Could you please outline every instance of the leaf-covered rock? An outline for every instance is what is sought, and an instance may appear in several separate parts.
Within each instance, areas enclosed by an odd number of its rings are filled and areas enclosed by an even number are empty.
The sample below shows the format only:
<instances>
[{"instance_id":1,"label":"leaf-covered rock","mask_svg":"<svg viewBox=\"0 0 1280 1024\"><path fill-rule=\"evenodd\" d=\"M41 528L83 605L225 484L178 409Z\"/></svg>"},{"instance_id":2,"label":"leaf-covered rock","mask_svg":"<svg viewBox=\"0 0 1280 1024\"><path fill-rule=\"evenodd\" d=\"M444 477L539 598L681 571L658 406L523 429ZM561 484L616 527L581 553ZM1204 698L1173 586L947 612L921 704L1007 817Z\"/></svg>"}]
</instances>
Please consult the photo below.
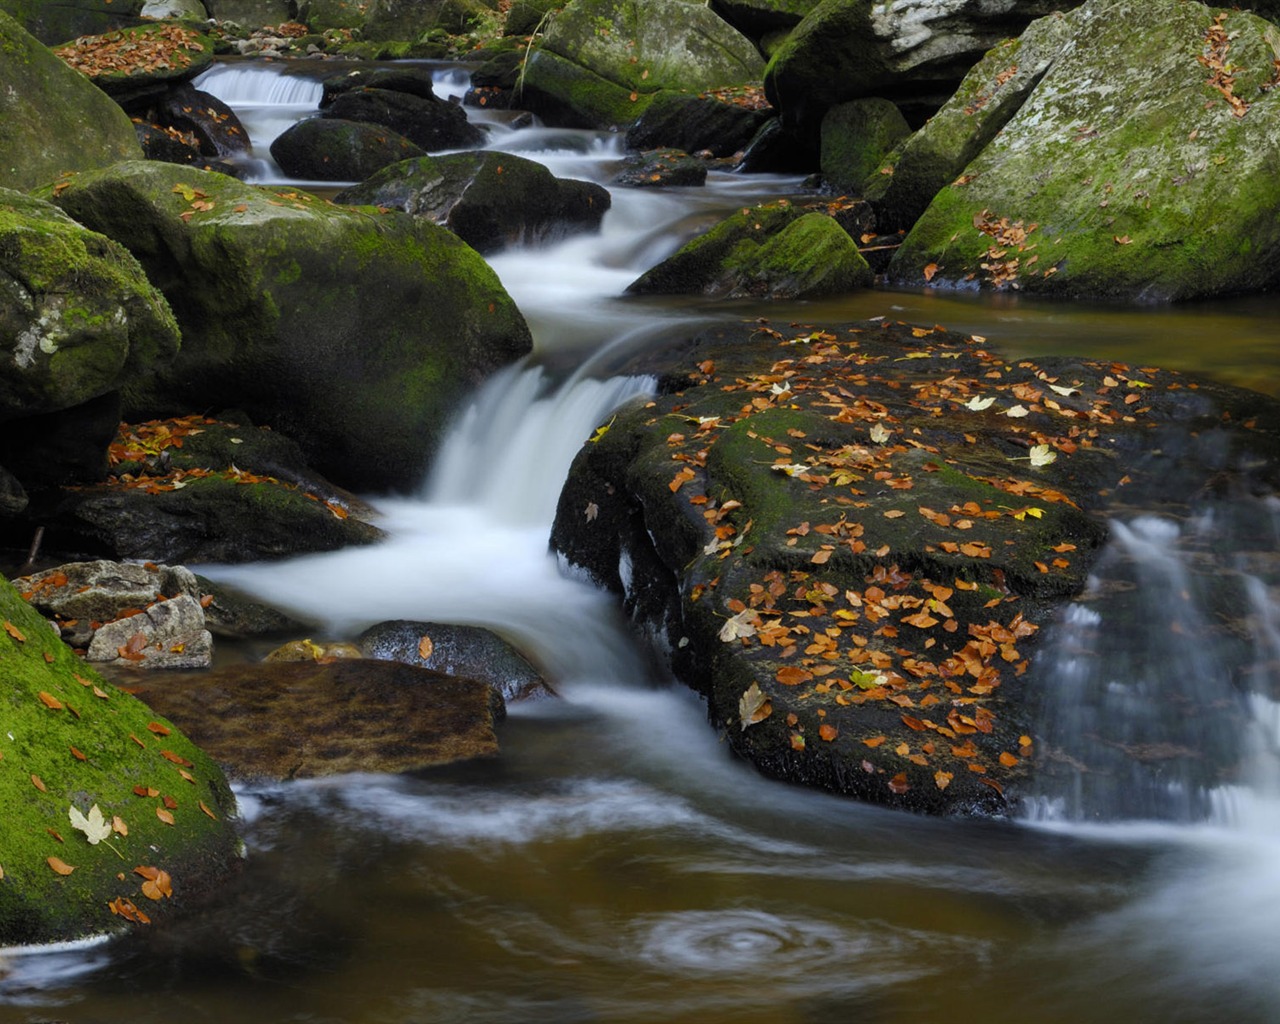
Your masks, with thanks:
<instances>
[{"instance_id":1,"label":"leaf-covered rock","mask_svg":"<svg viewBox=\"0 0 1280 1024\"><path fill-rule=\"evenodd\" d=\"M160 91L166 85L193 79L213 63L213 38L181 24L169 22L122 29L104 35L80 37L54 51L68 65L86 76L110 96L123 100L138 94Z\"/></svg>"},{"instance_id":2,"label":"leaf-covered rock","mask_svg":"<svg viewBox=\"0 0 1280 1024\"><path fill-rule=\"evenodd\" d=\"M975 340L937 328L878 322L776 327L760 322L704 331L673 352L647 356L632 369L660 374L660 396L624 411L579 453L562 492L552 535L553 548L624 600L626 610L648 635L663 636L676 673L705 695L711 720L734 750L766 774L898 807L934 812L1001 811L1035 770L1036 643L1054 609L1081 590L1108 532L1106 514L1113 503L1165 512L1190 496L1280 485L1280 404L1261 396L1146 368L1073 360L1005 361Z\"/></svg>"},{"instance_id":3,"label":"leaf-covered rock","mask_svg":"<svg viewBox=\"0 0 1280 1024\"><path fill-rule=\"evenodd\" d=\"M488 374L530 350L528 328L493 272L474 251L441 227L393 211L380 214L327 204L297 190L256 188L220 175L151 163L127 163L103 172L75 177L55 198L59 206L130 248L165 293L183 330L183 351L173 365L134 379L126 393L126 419L135 420L213 408L236 408L298 440L313 467L341 485L362 491L416 485L450 414L468 391Z\"/></svg>"},{"instance_id":4,"label":"leaf-covered rock","mask_svg":"<svg viewBox=\"0 0 1280 1024\"><path fill-rule=\"evenodd\" d=\"M657 91L664 89L692 92L758 82L764 65L752 43L705 7L677 0L648 0L644 4L625 0L572 0L550 23L527 62L516 101L555 122L581 127L604 128L631 123L642 114Z\"/></svg>"},{"instance_id":5,"label":"leaf-covered rock","mask_svg":"<svg viewBox=\"0 0 1280 1024\"><path fill-rule=\"evenodd\" d=\"M81 75L71 70L6 14L0 10L0 185L24 191L50 182L66 171L91 169L142 155L132 126L122 110Z\"/></svg>"},{"instance_id":6,"label":"leaf-covered rock","mask_svg":"<svg viewBox=\"0 0 1280 1024\"><path fill-rule=\"evenodd\" d=\"M1272 23L1245 13L1217 13L1200 4L1175 0L1091 2L1075 13L1077 29L1019 109L954 182L937 194L896 255L889 272L902 282L922 282L929 264L935 268L931 283L1156 301L1178 300L1266 288L1276 281L1280 254L1280 186L1270 169L1280 158L1280 90L1276 90L1280 32Z\"/></svg>"},{"instance_id":7,"label":"leaf-covered rock","mask_svg":"<svg viewBox=\"0 0 1280 1024\"><path fill-rule=\"evenodd\" d=\"M0 692L5 728L0 734L0 803L4 808L4 827L0 832L0 943L11 944L75 939L142 924L139 911L156 924L211 898L238 861L238 840L230 820L235 811L235 800L220 769L173 726L140 701L107 683L66 648L46 621L23 601L11 585L0 579L0 664L4 681ZM113 826L110 842L92 843L71 825L71 807L90 818L94 805ZM134 866L161 869L172 879L172 896L147 897Z\"/></svg>"}]
</instances>

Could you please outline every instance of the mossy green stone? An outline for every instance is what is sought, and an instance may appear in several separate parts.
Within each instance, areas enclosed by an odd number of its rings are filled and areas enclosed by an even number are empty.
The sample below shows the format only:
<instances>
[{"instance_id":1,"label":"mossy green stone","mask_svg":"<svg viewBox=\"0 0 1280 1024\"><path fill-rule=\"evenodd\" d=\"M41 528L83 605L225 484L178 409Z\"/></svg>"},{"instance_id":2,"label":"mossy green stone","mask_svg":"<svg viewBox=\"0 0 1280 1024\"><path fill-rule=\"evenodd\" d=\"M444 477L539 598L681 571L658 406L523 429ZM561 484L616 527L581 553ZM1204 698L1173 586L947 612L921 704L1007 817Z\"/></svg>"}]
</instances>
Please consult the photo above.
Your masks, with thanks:
<instances>
[{"instance_id":1,"label":"mossy green stone","mask_svg":"<svg viewBox=\"0 0 1280 1024\"><path fill-rule=\"evenodd\" d=\"M125 394L128 418L221 407L243 408L255 419L295 437L319 471L352 489L373 490L416 485L449 417L465 393L486 375L530 350L528 328L494 273L477 253L443 228L399 213L335 206L296 189L259 189L222 175L149 162L124 164L103 173L79 176L55 198L71 215L129 247L168 298L184 334L183 351L172 367L136 379Z\"/></svg>"},{"instance_id":2,"label":"mossy green stone","mask_svg":"<svg viewBox=\"0 0 1280 1024\"><path fill-rule=\"evenodd\" d=\"M205 898L237 861L238 841L230 821L236 804L221 770L179 732L136 699L105 682L62 643L53 629L6 581L0 579L0 615L5 625L0 645L4 684L0 691L4 724L0 738L0 944L13 944L74 939L127 927L107 905L119 897L130 901L157 922ZM87 815L96 804L109 823L117 815L128 829L94 845L71 825L70 808ZM138 865L166 870L172 878L173 898L153 900L142 895ZM49 857L75 869L67 875L53 870Z\"/></svg>"},{"instance_id":3,"label":"mossy green stone","mask_svg":"<svg viewBox=\"0 0 1280 1024\"><path fill-rule=\"evenodd\" d=\"M10 364L0 380L0 420L67 409L119 388L127 375L170 361L178 350L179 330L162 295L149 283L140 265L123 246L80 226L52 204L12 190L0 189L0 275L6 284L0 288L0 355Z\"/></svg>"},{"instance_id":4,"label":"mossy green stone","mask_svg":"<svg viewBox=\"0 0 1280 1024\"><path fill-rule=\"evenodd\" d=\"M1077 11L1079 30L1016 114L965 169L962 181L941 190L904 242L890 266L890 276L907 283L923 283L926 265L935 264L933 283L978 284L1052 294L1160 301L1180 300L1266 288L1276 282L1280 251L1280 181L1272 171L1280 159L1280 90L1271 88L1280 51L1280 28L1251 14L1224 12L1233 95L1242 105L1233 109L1225 95L1208 83L1209 34L1219 13L1200 4L1178 0L1092 0Z\"/></svg>"}]
</instances>

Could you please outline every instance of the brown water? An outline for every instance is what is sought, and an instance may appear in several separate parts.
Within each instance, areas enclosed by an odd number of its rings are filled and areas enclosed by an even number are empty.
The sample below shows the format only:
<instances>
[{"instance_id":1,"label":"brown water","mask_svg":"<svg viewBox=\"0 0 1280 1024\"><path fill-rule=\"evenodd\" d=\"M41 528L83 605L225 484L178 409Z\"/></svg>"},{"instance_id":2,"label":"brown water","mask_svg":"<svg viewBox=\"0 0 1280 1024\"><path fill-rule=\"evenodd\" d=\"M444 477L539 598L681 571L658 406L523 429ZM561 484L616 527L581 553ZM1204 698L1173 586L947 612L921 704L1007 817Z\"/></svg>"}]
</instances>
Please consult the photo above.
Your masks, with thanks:
<instances>
[{"instance_id":1,"label":"brown water","mask_svg":"<svg viewBox=\"0 0 1280 1024\"><path fill-rule=\"evenodd\" d=\"M1280 815L1274 753L1280 742L1280 704L1256 700L1258 776L1210 801L1217 810L1200 824L1123 821L1089 825L1089 808L1069 822L1049 800L1016 822L920 819L768 782L729 757L693 695L669 683L617 620L611 601L561 573L544 551L551 507L572 451L624 392L596 385L591 373L677 321L709 315L702 305L618 301L624 284L674 243L675 226L797 183L762 179L657 197L622 194L600 238L493 260L535 327L539 351L529 368L503 376L480 394L473 423L459 425L422 499L382 503L393 540L380 547L262 568L209 570L283 606L324 619L334 637L395 616L487 623L517 641L546 668L565 699L514 711L502 728L496 761L409 777L357 777L242 791L245 868L207 912L173 927L62 951L0 951L0 1022L315 1024L652 1024L1020 1024L1280 1022ZM838 302L716 309L715 314L809 321L887 316L981 334L1011 358L1068 353L1192 370L1280 395L1280 340L1269 297L1160 310L870 291ZM561 132L544 146L550 166L602 178L616 155L607 142ZM582 364L588 369L558 390L537 365ZM1280 608L1260 582L1258 622ZM1178 653L1155 673L1179 672Z\"/></svg>"}]
</instances>

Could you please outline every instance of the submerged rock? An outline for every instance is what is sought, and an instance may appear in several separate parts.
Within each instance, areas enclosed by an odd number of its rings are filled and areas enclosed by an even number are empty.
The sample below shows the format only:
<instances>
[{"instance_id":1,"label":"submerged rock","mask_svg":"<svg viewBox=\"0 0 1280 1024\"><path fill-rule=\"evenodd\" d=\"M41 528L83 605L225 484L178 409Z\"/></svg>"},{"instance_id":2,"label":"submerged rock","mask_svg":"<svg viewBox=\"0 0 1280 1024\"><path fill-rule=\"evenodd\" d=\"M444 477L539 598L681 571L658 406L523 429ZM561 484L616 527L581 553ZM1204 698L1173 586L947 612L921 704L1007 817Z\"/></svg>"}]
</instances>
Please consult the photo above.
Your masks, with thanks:
<instances>
[{"instance_id":1,"label":"submerged rock","mask_svg":"<svg viewBox=\"0 0 1280 1024\"><path fill-rule=\"evenodd\" d=\"M419 666L447 674L487 681L506 703L555 696L536 668L513 646L493 631L483 627L432 622L398 620L378 624L365 631L358 639L359 647L368 657Z\"/></svg>"},{"instance_id":2,"label":"submerged rock","mask_svg":"<svg viewBox=\"0 0 1280 1024\"><path fill-rule=\"evenodd\" d=\"M1217 13L1198 3L1173 0L1089 2L1073 16L1076 27L1028 97L950 187L942 188L904 241L889 271L900 282L1011 289L1059 295L1171 301L1268 288L1276 281L1280 250L1280 185L1270 170L1280 158L1280 90L1274 89L1280 41L1275 25L1247 13Z\"/></svg>"},{"instance_id":3,"label":"submerged rock","mask_svg":"<svg viewBox=\"0 0 1280 1024\"><path fill-rule=\"evenodd\" d=\"M329 662L285 662L230 666L205 673L163 677L148 675L137 693L179 724L235 779L282 780L359 772L408 772L497 754L498 748L494 727L504 714L501 697L485 682L448 676L422 668L371 659L340 659Z\"/></svg>"},{"instance_id":4,"label":"submerged rock","mask_svg":"<svg viewBox=\"0 0 1280 1024\"><path fill-rule=\"evenodd\" d=\"M1106 536L1109 504L1157 509L1235 489L1274 493L1280 482L1280 405L1269 398L1150 369L1066 359L1007 362L974 340L936 328L878 322L794 326L783 331L761 322L704 331L676 353L648 356L636 370L662 371L661 394L650 406L623 411L604 434L580 451L562 493L552 536L553 548L620 596L639 627L666 638L675 672L706 696L710 718L734 750L766 774L897 807L933 812L1001 811L1022 792L1038 763L1032 718L1037 685L1036 641L1055 608L1081 590Z\"/></svg>"}]
</instances>

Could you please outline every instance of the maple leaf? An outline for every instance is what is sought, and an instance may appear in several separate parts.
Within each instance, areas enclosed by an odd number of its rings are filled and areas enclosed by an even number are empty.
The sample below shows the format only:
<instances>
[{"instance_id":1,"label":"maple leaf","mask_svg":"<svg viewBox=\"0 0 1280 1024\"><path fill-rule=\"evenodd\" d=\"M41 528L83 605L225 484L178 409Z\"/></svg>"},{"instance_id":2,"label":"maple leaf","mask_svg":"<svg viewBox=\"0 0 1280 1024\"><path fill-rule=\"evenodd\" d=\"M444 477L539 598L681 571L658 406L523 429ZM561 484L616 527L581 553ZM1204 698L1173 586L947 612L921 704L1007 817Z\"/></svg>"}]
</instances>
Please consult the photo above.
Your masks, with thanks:
<instances>
[{"instance_id":1,"label":"maple leaf","mask_svg":"<svg viewBox=\"0 0 1280 1024\"><path fill-rule=\"evenodd\" d=\"M755 681L744 691L739 700L739 708L741 727L743 731L750 725L757 724L771 715L773 710L772 706L769 700L761 690Z\"/></svg>"},{"instance_id":2,"label":"maple leaf","mask_svg":"<svg viewBox=\"0 0 1280 1024\"><path fill-rule=\"evenodd\" d=\"M755 623L759 619L754 609L747 608L739 612L725 621L718 634L720 640L727 643L738 639L752 636L756 634L757 630Z\"/></svg>"},{"instance_id":3,"label":"maple leaf","mask_svg":"<svg viewBox=\"0 0 1280 1024\"><path fill-rule=\"evenodd\" d=\"M869 436L870 440L878 444L882 444L889 440L892 431L887 430L879 421L872 426L869 432Z\"/></svg>"},{"instance_id":4,"label":"maple leaf","mask_svg":"<svg viewBox=\"0 0 1280 1024\"><path fill-rule=\"evenodd\" d=\"M91 808L87 816L82 813L73 804L69 809L69 819L73 827L83 833L90 845L96 845L101 842L114 851L122 860L124 856L108 841L114 829L112 823L106 820L99 806L95 803Z\"/></svg>"}]
</instances>

